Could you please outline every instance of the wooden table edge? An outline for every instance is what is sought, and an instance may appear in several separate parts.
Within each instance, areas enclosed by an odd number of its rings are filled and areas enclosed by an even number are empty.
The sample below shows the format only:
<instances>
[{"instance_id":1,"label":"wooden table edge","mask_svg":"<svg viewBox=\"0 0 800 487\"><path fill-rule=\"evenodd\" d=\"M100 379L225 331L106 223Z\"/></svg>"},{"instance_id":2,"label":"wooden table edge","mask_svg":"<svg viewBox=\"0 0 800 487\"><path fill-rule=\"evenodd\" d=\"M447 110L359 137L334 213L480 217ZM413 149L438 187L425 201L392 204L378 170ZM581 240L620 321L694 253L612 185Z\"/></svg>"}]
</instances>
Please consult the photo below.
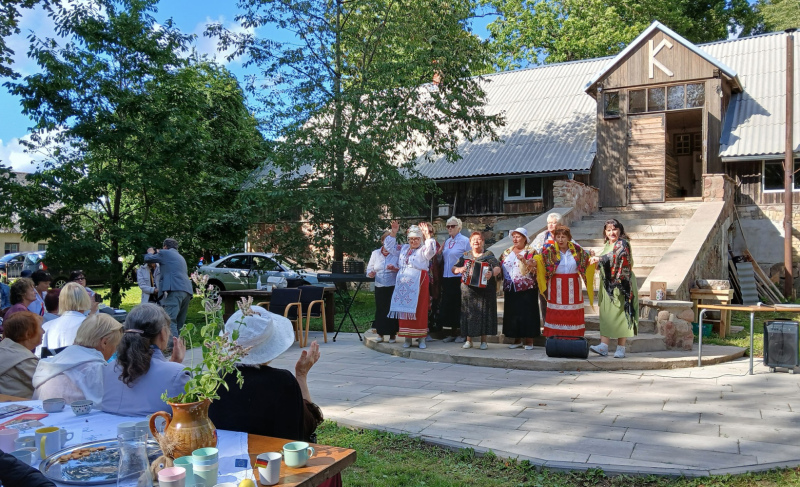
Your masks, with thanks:
<instances>
[{"instance_id":1,"label":"wooden table edge","mask_svg":"<svg viewBox=\"0 0 800 487\"><path fill-rule=\"evenodd\" d=\"M333 464L314 476L297 483L286 483L280 482L276 485L283 485L297 487L311 487L316 486L339 473L349 466L355 463L357 459L357 454L356 450L340 447L310 443L311 446L317 448L321 447L328 448L340 448L346 451L345 456L339 459ZM287 443L291 442L294 440L283 439L279 439L272 437L265 437L258 435L248 434L248 452L256 483L260 486L258 469L255 464L257 455L270 451L278 451L280 454L280 449L264 450L266 451L255 450L261 438L271 438ZM281 475L282 479L288 467L283 463L281 469Z\"/></svg>"}]
</instances>

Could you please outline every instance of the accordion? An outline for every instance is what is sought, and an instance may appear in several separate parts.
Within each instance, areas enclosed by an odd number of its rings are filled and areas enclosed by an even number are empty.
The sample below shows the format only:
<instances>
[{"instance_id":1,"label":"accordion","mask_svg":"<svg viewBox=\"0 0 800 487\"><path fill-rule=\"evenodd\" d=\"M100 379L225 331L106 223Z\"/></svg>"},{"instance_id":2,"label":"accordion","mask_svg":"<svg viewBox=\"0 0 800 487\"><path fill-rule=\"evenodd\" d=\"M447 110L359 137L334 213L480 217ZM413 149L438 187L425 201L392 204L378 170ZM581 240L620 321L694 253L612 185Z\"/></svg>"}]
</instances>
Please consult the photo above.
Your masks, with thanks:
<instances>
[{"instance_id":1,"label":"accordion","mask_svg":"<svg viewBox=\"0 0 800 487\"><path fill-rule=\"evenodd\" d=\"M471 260L466 260L465 265L466 269L462 275L462 282L468 286L479 288L486 288L489 279L491 275L490 271L492 266L487 262L479 262L477 263Z\"/></svg>"}]
</instances>

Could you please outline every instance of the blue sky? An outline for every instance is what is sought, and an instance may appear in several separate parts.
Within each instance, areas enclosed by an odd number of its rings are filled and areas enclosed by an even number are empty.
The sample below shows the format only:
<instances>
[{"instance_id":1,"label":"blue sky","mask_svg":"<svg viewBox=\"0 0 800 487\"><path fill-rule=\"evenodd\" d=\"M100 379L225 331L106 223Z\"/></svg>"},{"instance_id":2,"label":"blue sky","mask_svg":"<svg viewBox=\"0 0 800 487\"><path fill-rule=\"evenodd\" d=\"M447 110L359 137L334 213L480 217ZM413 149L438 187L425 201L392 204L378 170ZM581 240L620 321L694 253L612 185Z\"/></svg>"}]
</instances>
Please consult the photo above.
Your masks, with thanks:
<instances>
[{"instance_id":1,"label":"blue sky","mask_svg":"<svg viewBox=\"0 0 800 487\"><path fill-rule=\"evenodd\" d=\"M206 24L213 22L221 22L228 28L238 27L234 20L238 10L234 0L192 0L162 0L154 16L159 23L171 18L181 31L198 35L194 45L200 52L217 56L240 80L245 73L239 61L235 60L229 63L217 52L215 40L202 36ZM4 87L0 87L0 156L0 163L12 166L14 170L30 172L36 169L36 159L25 153L19 141L27 135L31 122L26 116L22 115L18 99L10 94ZM40 36L53 36L53 24L41 10L24 11L20 26L22 30L21 34L9 39L9 44L15 51L15 69L24 75L36 72L36 65L27 56L28 43L26 37L33 30ZM483 37L488 35L485 26L491 20L483 18L480 26L476 26L476 33ZM258 33L263 36L269 33L263 28Z\"/></svg>"}]
</instances>

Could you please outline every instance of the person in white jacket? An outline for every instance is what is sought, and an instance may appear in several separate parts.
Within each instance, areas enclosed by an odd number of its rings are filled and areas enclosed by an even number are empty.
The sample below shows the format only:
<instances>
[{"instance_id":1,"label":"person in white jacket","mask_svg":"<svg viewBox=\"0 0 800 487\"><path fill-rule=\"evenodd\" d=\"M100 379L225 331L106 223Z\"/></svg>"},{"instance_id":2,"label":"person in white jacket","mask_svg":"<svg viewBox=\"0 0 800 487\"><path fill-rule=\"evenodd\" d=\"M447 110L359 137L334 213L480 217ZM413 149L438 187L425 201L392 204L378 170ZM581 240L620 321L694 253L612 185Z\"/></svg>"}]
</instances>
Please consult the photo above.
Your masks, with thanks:
<instances>
[{"instance_id":1,"label":"person in white jacket","mask_svg":"<svg viewBox=\"0 0 800 487\"><path fill-rule=\"evenodd\" d=\"M94 402L95 407L100 407L103 395L103 372L121 339L123 330L123 325L107 314L97 313L85 319L78 329L74 344L67 347L57 355L39 361L32 380L34 389L33 398L41 400L52 398L64 398L68 404L77 400L87 399Z\"/></svg>"},{"instance_id":2,"label":"person in white jacket","mask_svg":"<svg viewBox=\"0 0 800 487\"><path fill-rule=\"evenodd\" d=\"M86 317L85 313L90 310L92 314L96 314L97 303L93 303L82 285L75 282L69 282L61 290L59 296L59 318L46 322L43 326L45 334L41 348L47 348L50 354L58 354L63 348L73 344L78 330ZM40 349L36 349L36 355L41 357Z\"/></svg>"},{"instance_id":3,"label":"person in white jacket","mask_svg":"<svg viewBox=\"0 0 800 487\"><path fill-rule=\"evenodd\" d=\"M158 303L159 289L158 289L160 278L160 265L156 263L146 263L139 267L137 271L137 282L138 286L141 290L142 294L140 303Z\"/></svg>"},{"instance_id":4,"label":"person in white jacket","mask_svg":"<svg viewBox=\"0 0 800 487\"><path fill-rule=\"evenodd\" d=\"M404 349L410 347L414 338L418 338L419 348L426 349L425 338L428 334L429 288L429 268L430 260L436 253L436 242L433 236L433 229L431 223L424 223L419 226L414 225L409 228L407 234L408 242L398 250L396 238L399 227L398 221L392 221L390 235L385 238L383 248L390 254L398 257L398 267L400 268L393 293L389 317L399 319L399 337L405 337Z\"/></svg>"}]
</instances>

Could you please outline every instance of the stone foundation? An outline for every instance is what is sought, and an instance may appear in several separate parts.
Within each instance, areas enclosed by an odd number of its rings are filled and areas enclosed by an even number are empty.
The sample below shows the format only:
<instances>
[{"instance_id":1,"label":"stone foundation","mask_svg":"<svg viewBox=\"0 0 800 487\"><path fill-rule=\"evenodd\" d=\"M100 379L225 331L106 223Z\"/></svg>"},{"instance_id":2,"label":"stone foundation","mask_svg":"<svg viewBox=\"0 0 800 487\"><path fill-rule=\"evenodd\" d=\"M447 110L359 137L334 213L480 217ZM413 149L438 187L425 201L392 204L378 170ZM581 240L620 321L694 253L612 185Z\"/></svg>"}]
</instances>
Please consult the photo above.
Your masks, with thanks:
<instances>
[{"instance_id":1,"label":"stone foundation","mask_svg":"<svg viewBox=\"0 0 800 487\"><path fill-rule=\"evenodd\" d=\"M553 182L553 208L574 208L572 216L573 220L579 220L584 216L589 215L599 210L599 190L574 180L558 180Z\"/></svg>"},{"instance_id":2,"label":"stone foundation","mask_svg":"<svg viewBox=\"0 0 800 487\"><path fill-rule=\"evenodd\" d=\"M641 299L640 315L644 318L655 320L656 333L663 336L667 349L692 350L694 336L691 324L694 318L693 304L691 301L665 300L658 301L647 299Z\"/></svg>"}]
</instances>

